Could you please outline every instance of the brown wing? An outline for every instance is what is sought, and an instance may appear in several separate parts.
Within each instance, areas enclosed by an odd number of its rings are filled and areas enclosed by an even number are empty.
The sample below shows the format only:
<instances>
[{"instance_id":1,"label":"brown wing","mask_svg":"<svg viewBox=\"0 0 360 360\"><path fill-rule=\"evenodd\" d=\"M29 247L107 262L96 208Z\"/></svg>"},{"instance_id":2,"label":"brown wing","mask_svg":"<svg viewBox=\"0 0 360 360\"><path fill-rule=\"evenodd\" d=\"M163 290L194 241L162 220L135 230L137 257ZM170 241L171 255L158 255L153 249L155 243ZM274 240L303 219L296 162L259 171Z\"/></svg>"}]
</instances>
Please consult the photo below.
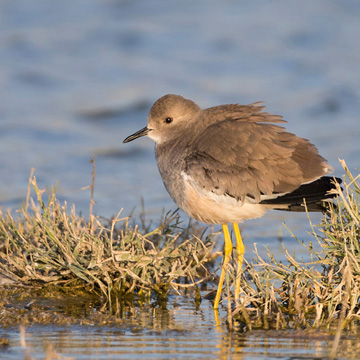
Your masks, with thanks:
<instances>
[{"instance_id":1,"label":"brown wing","mask_svg":"<svg viewBox=\"0 0 360 360\"><path fill-rule=\"evenodd\" d=\"M192 147L193 151L186 157L184 172L193 183L194 187L200 191L210 192L220 195L226 194L241 200L247 196L259 202L262 195L273 196L290 192L296 189L302 184L315 180L325 174L330 168L326 163L324 158L319 155L317 149L308 141L285 131L282 127L272 124L251 122L235 120L226 120L221 122L217 122L207 127Z\"/></svg>"},{"instance_id":2,"label":"brown wing","mask_svg":"<svg viewBox=\"0 0 360 360\"><path fill-rule=\"evenodd\" d=\"M247 105L231 104L225 105L221 105L213 107L203 110L204 116L208 124L210 123L227 120L231 120L231 119L239 121L254 122L263 123L261 122L272 123L286 123L286 121L282 119L282 116L276 115L271 114L263 111L265 107L262 102L258 102Z\"/></svg>"}]
</instances>

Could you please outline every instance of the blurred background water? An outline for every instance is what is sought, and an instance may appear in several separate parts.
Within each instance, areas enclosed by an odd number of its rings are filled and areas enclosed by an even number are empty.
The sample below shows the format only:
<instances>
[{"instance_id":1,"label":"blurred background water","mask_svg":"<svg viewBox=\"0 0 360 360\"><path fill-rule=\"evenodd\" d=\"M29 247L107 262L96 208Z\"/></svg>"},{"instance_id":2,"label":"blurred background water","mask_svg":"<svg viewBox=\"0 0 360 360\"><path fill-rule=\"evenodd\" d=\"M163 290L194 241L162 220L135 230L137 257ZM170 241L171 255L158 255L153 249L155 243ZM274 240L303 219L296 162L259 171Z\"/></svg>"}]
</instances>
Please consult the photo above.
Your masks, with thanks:
<instances>
[{"instance_id":1,"label":"blurred background water","mask_svg":"<svg viewBox=\"0 0 360 360\"><path fill-rule=\"evenodd\" d=\"M287 129L314 142L321 153L335 168L336 175L344 174L337 159L344 158L352 171L358 167L360 95L360 2L356 0L253 1L159 0L77 0L48 1L38 0L1 0L0 8L0 203L3 208L18 208L25 197L30 170L34 167L39 186L49 188L58 182L58 198L76 206L77 211L87 214L90 194L81 188L91 183L91 156L96 155L95 214L110 217L123 208L123 214L128 215L135 207L134 216L138 216L143 197L147 218L158 222L162 212L177 208L164 189L154 160L153 143L150 139L142 139L127 145L121 143L126 136L145 126L148 111L155 100L166 93L176 93L192 99L203 107L227 103L248 103L265 100L268 111L282 115L288 122ZM273 212L262 219L245 222L244 227L245 242L259 241L268 244L281 232L283 221L302 238L309 228L305 214L290 214ZM320 219L321 215L313 215L314 223Z\"/></svg>"}]
</instances>

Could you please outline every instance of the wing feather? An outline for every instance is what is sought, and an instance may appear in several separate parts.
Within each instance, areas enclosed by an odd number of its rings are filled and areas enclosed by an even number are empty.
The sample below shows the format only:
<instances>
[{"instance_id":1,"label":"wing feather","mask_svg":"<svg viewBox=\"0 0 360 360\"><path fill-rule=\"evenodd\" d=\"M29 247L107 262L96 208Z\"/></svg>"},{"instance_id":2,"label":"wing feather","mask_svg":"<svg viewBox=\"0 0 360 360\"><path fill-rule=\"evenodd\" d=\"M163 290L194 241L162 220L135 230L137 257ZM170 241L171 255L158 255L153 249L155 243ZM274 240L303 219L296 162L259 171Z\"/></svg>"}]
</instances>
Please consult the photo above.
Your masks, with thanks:
<instances>
[{"instance_id":1,"label":"wing feather","mask_svg":"<svg viewBox=\"0 0 360 360\"><path fill-rule=\"evenodd\" d=\"M244 119L228 119L223 121L218 121L209 126L205 130L193 145L191 153L185 158L185 167L183 171L191 180L192 184L198 191L211 192L217 195L228 195L242 201L248 197L259 203L262 195L271 196L275 194L284 194L293 191L303 184L314 180L324 175L329 167L313 145L308 141L285 131L282 127L267 123L262 119L260 124L254 121L244 121Z\"/></svg>"}]
</instances>

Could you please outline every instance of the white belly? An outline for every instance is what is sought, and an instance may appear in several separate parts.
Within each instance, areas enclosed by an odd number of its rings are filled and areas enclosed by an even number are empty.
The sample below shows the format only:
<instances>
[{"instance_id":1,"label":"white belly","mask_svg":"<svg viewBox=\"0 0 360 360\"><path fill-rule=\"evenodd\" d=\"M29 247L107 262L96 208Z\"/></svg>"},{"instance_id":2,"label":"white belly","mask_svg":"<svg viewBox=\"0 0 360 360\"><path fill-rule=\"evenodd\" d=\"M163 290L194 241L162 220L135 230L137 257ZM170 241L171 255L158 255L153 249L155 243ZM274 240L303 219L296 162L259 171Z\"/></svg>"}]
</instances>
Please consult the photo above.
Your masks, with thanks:
<instances>
[{"instance_id":1,"label":"white belly","mask_svg":"<svg viewBox=\"0 0 360 360\"><path fill-rule=\"evenodd\" d=\"M201 222L213 224L235 223L242 222L243 220L261 217L269 208L267 206L249 202L236 200L236 199L226 195L218 195L211 193L202 192L200 195L189 183L185 181L185 189L183 201L178 205L191 217Z\"/></svg>"}]
</instances>

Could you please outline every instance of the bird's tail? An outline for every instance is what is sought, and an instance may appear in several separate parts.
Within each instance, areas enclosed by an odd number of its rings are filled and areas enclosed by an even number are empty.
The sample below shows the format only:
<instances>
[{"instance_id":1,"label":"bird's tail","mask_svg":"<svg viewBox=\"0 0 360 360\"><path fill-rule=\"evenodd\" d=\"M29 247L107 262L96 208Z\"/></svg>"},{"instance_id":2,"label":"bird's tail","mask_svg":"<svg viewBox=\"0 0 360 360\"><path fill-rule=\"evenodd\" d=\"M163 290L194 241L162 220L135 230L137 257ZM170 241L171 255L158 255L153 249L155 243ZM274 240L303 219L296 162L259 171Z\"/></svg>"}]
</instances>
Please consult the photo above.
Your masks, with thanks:
<instances>
[{"instance_id":1,"label":"bird's tail","mask_svg":"<svg viewBox=\"0 0 360 360\"><path fill-rule=\"evenodd\" d=\"M278 197L274 199L270 199L261 201L260 204L268 205L273 209L280 210L304 212L305 211L312 211L323 212L328 210L332 198L336 197L336 193L330 191L336 188L336 183L341 185L342 181L340 178L324 176L310 183L304 184L292 192Z\"/></svg>"}]
</instances>

